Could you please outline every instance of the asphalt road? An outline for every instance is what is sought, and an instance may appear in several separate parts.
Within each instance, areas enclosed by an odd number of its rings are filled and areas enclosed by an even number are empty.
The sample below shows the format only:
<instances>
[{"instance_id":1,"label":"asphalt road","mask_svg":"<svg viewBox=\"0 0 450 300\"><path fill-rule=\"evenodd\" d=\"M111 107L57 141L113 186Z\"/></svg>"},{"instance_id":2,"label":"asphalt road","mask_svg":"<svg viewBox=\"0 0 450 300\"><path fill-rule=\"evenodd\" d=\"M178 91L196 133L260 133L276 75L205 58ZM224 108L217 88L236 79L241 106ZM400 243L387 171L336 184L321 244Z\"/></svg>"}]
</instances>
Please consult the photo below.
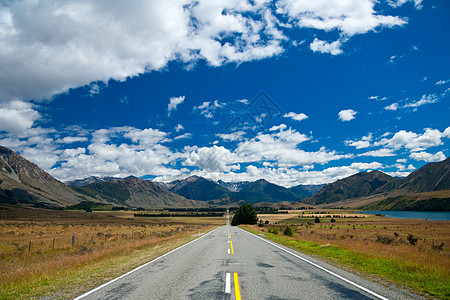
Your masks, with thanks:
<instances>
[{"instance_id":1,"label":"asphalt road","mask_svg":"<svg viewBox=\"0 0 450 300\"><path fill-rule=\"evenodd\" d=\"M167 254L75 299L222 299L372 299L410 299L414 296L404 291L374 283L358 276L278 245L236 227L223 226Z\"/></svg>"}]
</instances>

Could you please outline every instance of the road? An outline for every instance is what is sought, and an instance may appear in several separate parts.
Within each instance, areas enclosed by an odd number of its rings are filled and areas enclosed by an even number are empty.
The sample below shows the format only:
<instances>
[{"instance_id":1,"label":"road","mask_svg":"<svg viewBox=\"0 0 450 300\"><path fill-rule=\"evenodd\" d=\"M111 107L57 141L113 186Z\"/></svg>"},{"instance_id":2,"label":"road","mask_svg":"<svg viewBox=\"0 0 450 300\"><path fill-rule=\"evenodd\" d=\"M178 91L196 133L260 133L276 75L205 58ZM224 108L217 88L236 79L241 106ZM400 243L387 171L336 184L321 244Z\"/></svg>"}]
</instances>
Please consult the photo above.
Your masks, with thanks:
<instances>
[{"instance_id":1,"label":"road","mask_svg":"<svg viewBox=\"0 0 450 300\"><path fill-rule=\"evenodd\" d=\"M77 298L85 300L92 299L242 299L399 299L411 299L412 295L405 294L403 291L377 284L302 254L278 245L236 227L223 226L167 254Z\"/></svg>"}]
</instances>

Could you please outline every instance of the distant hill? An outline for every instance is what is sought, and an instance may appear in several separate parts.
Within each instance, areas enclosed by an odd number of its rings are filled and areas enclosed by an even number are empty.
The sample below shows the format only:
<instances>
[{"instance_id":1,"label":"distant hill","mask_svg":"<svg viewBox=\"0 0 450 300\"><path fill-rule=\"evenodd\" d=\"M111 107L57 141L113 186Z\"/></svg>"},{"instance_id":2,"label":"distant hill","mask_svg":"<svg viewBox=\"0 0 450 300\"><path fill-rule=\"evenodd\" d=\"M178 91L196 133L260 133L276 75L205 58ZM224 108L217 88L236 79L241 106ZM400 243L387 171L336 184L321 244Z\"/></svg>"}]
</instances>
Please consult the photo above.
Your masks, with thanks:
<instances>
[{"instance_id":1,"label":"distant hill","mask_svg":"<svg viewBox=\"0 0 450 300\"><path fill-rule=\"evenodd\" d=\"M379 188L387 184L394 182L396 179L380 171L374 171L370 172L362 172L340 180L325 186L317 193L303 200L304 203L316 205L321 204L338 202L346 199L363 197L371 195Z\"/></svg>"},{"instance_id":2,"label":"distant hill","mask_svg":"<svg viewBox=\"0 0 450 300\"><path fill-rule=\"evenodd\" d=\"M320 191L325 185L326 184L322 184L320 185L299 185L291 187L290 189L303 196L303 198L309 197L310 196Z\"/></svg>"},{"instance_id":3,"label":"distant hill","mask_svg":"<svg viewBox=\"0 0 450 300\"><path fill-rule=\"evenodd\" d=\"M250 203L267 202L277 203L282 201L293 202L299 201L304 198L296 192L289 189L269 182L263 179L261 179L254 182L249 183L242 188L239 192L233 194L231 197L236 200L243 200Z\"/></svg>"},{"instance_id":4,"label":"distant hill","mask_svg":"<svg viewBox=\"0 0 450 300\"><path fill-rule=\"evenodd\" d=\"M212 200L216 200L220 199L229 198L232 192L213 181L202 177L196 176L192 176L183 180L178 180L168 184L170 191L177 194L189 199L204 201Z\"/></svg>"},{"instance_id":5,"label":"distant hill","mask_svg":"<svg viewBox=\"0 0 450 300\"><path fill-rule=\"evenodd\" d=\"M168 184L171 191L185 197L185 198L203 201L210 201L221 200L220 203L232 203L241 202L258 203L262 202L277 203L285 201L290 202L297 202L305 197L297 192L277 185L269 182L263 179L253 182L242 182L234 184L221 181L217 183L212 180L207 179L197 176L193 176L183 180L178 180Z\"/></svg>"},{"instance_id":6,"label":"distant hill","mask_svg":"<svg viewBox=\"0 0 450 300\"><path fill-rule=\"evenodd\" d=\"M79 192L91 196L95 196L107 199L119 206L125 206L135 208L145 208L184 207L189 207L198 206L199 202L188 200L183 197L176 194L172 193L162 186L158 184L142 179L134 177L128 177L123 179L117 178L110 178L106 181L99 181L88 184L82 187L72 187Z\"/></svg>"},{"instance_id":7,"label":"distant hill","mask_svg":"<svg viewBox=\"0 0 450 300\"><path fill-rule=\"evenodd\" d=\"M5 147L0 146L0 203L30 205L38 207L62 207L79 203L82 201L92 201L96 202L99 200L78 193L54 178L35 164L30 162L15 152Z\"/></svg>"},{"instance_id":8,"label":"distant hill","mask_svg":"<svg viewBox=\"0 0 450 300\"><path fill-rule=\"evenodd\" d=\"M304 203L316 205L360 208L378 210L450 210L450 158L443 161L434 163L430 163L415 171L405 178L394 178L380 171L362 172L329 184L324 187L317 193L303 200Z\"/></svg>"}]
</instances>

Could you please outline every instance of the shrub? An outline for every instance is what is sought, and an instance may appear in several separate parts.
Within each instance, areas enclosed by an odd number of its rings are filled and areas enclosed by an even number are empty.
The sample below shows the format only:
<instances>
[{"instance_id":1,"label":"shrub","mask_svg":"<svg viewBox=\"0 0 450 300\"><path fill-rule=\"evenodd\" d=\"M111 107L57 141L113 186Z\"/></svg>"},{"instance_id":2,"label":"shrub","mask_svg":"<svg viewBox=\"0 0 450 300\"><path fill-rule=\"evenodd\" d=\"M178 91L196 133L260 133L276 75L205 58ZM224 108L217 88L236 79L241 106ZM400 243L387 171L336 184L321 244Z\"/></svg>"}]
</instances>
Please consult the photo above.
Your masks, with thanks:
<instances>
[{"instance_id":1,"label":"shrub","mask_svg":"<svg viewBox=\"0 0 450 300\"><path fill-rule=\"evenodd\" d=\"M260 227L264 227L264 224L262 220L259 220L258 226Z\"/></svg>"},{"instance_id":2,"label":"shrub","mask_svg":"<svg viewBox=\"0 0 450 300\"><path fill-rule=\"evenodd\" d=\"M415 245L417 243L418 239L419 238L414 237L412 234L408 234L407 238L408 242L412 245Z\"/></svg>"},{"instance_id":3,"label":"shrub","mask_svg":"<svg viewBox=\"0 0 450 300\"><path fill-rule=\"evenodd\" d=\"M283 235L290 236L292 236L290 237L294 236L294 232L295 233L293 229L289 224L285 229L283 233L285 234Z\"/></svg>"},{"instance_id":4,"label":"shrub","mask_svg":"<svg viewBox=\"0 0 450 300\"><path fill-rule=\"evenodd\" d=\"M242 204L238 209L233 217L231 224L232 226L236 226L242 224L248 224L252 225L256 224L258 220L256 212L251 204Z\"/></svg>"},{"instance_id":5,"label":"shrub","mask_svg":"<svg viewBox=\"0 0 450 300\"><path fill-rule=\"evenodd\" d=\"M267 226L269 224L269 220L266 220L265 223Z\"/></svg>"},{"instance_id":6,"label":"shrub","mask_svg":"<svg viewBox=\"0 0 450 300\"><path fill-rule=\"evenodd\" d=\"M393 243L394 242L394 238L383 236L377 235L377 239L376 241L381 243L389 245Z\"/></svg>"},{"instance_id":7,"label":"shrub","mask_svg":"<svg viewBox=\"0 0 450 300\"><path fill-rule=\"evenodd\" d=\"M333 217L330 221L331 223L335 223L336 221Z\"/></svg>"},{"instance_id":8,"label":"shrub","mask_svg":"<svg viewBox=\"0 0 450 300\"><path fill-rule=\"evenodd\" d=\"M273 227L269 228L269 233L276 234L277 234L279 233L279 229L276 227Z\"/></svg>"},{"instance_id":9,"label":"shrub","mask_svg":"<svg viewBox=\"0 0 450 300\"><path fill-rule=\"evenodd\" d=\"M316 216L314 222L316 223L320 223L320 220L318 216Z\"/></svg>"}]
</instances>

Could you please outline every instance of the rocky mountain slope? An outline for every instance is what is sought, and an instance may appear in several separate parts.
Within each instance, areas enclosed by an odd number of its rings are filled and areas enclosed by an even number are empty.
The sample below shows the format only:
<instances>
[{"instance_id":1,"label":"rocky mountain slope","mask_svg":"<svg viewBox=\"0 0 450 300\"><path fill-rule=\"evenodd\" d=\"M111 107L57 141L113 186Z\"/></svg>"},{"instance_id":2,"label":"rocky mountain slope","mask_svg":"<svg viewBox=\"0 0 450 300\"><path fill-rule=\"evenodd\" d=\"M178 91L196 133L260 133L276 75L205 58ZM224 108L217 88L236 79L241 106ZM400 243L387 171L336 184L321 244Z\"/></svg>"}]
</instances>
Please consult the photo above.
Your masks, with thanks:
<instances>
[{"instance_id":1,"label":"rocky mountain slope","mask_svg":"<svg viewBox=\"0 0 450 300\"><path fill-rule=\"evenodd\" d=\"M11 204L23 204L41 207L61 207L76 204L82 201L98 201L95 199L79 194L61 182L55 179L49 174L37 166L11 150L5 147L0 146L0 202Z\"/></svg>"}]
</instances>

